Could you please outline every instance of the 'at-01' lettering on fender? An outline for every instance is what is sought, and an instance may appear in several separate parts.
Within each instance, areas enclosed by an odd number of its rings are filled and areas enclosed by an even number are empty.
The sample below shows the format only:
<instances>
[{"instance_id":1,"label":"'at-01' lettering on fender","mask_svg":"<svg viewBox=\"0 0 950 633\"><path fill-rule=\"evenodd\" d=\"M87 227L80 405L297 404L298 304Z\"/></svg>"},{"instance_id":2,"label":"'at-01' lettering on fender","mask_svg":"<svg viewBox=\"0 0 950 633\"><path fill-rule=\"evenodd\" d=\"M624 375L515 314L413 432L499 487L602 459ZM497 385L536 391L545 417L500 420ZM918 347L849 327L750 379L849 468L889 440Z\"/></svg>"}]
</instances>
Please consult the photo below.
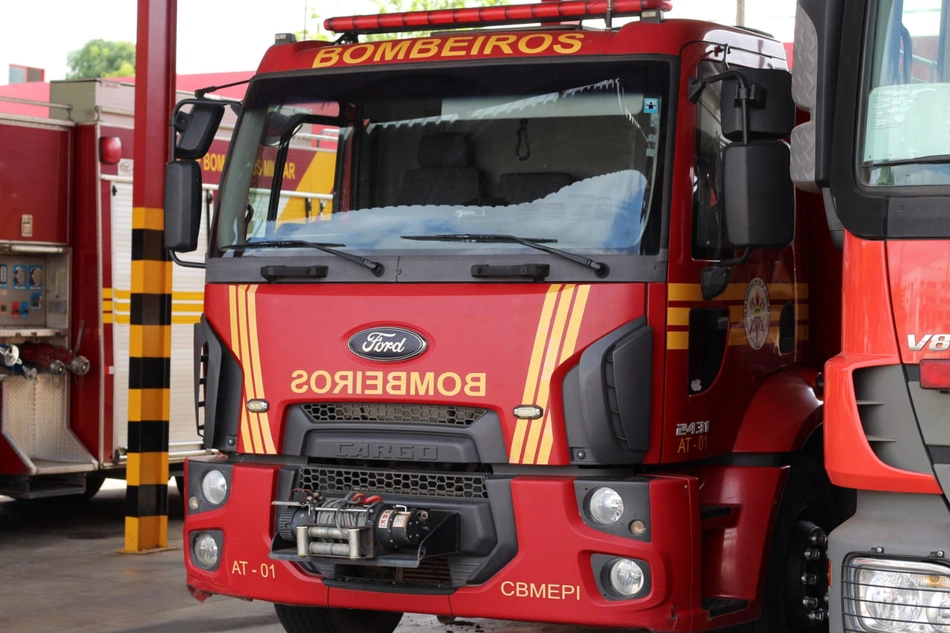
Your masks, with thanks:
<instances>
[{"instance_id":1,"label":"'at-01' lettering on fender","mask_svg":"<svg viewBox=\"0 0 950 633\"><path fill-rule=\"evenodd\" d=\"M471 397L485 397L487 389L487 373L460 374L453 372L436 373L432 372L341 371L333 372L322 370L310 372L303 370L297 370L292 373L291 390L298 394L310 392L318 395L323 394L412 396L432 396L436 395L452 397L462 394Z\"/></svg>"},{"instance_id":2,"label":"'at-01' lettering on fender","mask_svg":"<svg viewBox=\"0 0 950 633\"><path fill-rule=\"evenodd\" d=\"M501 594L507 597L554 600L581 600L580 585L568 585L548 583L537 583L506 581L500 584Z\"/></svg>"},{"instance_id":3,"label":"'at-01' lettering on fender","mask_svg":"<svg viewBox=\"0 0 950 633\"><path fill-rule=\"evenodd\" d=\"M573 55L582 49L585 35L581 33L550 34L546 33L533 33L525 35L501 34L495 35L461 36L361 43L347 46L329 46L318 49L313 64L314 69L342 65L356 65L371 62L388 62L408 60L522 55L529 56L542 54Z\"/></svg>"}]
</instances>

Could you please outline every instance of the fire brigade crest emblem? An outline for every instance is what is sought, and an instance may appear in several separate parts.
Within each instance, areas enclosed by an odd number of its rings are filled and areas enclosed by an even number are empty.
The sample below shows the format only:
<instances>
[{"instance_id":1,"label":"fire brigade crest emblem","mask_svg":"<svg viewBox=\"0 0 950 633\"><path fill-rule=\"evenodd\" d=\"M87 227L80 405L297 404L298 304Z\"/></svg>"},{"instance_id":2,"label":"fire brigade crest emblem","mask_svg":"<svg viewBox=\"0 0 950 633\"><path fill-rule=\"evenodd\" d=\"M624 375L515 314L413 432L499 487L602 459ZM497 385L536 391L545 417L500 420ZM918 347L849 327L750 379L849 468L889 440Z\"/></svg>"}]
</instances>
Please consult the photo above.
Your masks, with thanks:
<instances>
[{"instance_id":1,"label":"fire brigade crest emblem","mask_svg":"<svg viewBox=\"0 0 950 633\"><path fill-rule=\"evenodd\" d=\"M749 284L746 291L744 305L744 328L749 345L755 350L761 349L767 341L771 324L771 312L769 292L766 284L760 278L755 278Z\"/></svg>"}]
</instances>

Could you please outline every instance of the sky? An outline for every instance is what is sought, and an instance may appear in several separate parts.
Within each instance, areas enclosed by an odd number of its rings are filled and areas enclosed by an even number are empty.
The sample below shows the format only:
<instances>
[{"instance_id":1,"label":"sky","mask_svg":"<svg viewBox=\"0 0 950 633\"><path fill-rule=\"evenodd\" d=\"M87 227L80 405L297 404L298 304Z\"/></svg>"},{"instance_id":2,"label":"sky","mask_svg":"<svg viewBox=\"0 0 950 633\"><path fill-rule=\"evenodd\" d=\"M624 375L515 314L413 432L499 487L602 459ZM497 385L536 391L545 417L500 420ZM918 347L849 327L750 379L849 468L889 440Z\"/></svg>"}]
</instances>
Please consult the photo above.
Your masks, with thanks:
<instances>
[{"instance_id":1,"label":"sky","mask_svg":"<svg viewBox=\"0 0 950 633\"><path fill-rule=\"evenodd\" d=\"M317 23L308 16L315 13L325 17L369 11L374 5L363 0L178 0L178 36L177 67L180 74L253 70L276 33L312 30ZM67 55L92 39L135 41L137 1L133 0L33 0L27 2L0 0L0 85L7 84L8 64L18 64L46 69L46 80L64 79L67 69ZM793 32L795 0L747 0L747 25L772 33L781 41L791 41ZM736 0L672 0L675 8L669 17L706 19L733 25L736 14Z\"/></svg>"}]
</instances>

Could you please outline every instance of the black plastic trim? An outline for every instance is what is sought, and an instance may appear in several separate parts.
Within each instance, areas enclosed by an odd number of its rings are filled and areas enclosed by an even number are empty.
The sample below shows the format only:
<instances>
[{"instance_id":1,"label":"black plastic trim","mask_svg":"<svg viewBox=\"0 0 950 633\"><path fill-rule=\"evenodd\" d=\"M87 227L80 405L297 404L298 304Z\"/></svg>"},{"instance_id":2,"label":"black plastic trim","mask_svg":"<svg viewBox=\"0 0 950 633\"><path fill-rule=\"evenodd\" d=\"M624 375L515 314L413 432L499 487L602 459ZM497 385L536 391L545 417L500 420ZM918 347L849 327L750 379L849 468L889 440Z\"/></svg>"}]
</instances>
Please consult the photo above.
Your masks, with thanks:
<instances>
[{"instance_id":1,"label":"black plastic trim","mask_svg":"<svg viewBox=\"0 0 950 633\"><path fill-rule=\"evenodd\" d=\"M643 317L608 334L588 347L582 355L578 366L569 371L563 381L563 399L565 423L572 463L588 465L609 464L639 464L649 446L652 381L653 330Z\"/></svg>"},{"instance_id":2,"label":"black plastic trim","mask_svg":"<svg viewBox=\"0 0 950 633\"><path fill-rule=\"evenodd\" d=\"M196 425L200 419L198 403L202 400L201 386L200 382L202 370L202 348L207 346L207 356L204 392L204 426L203 441L205 449L214 449L224 452L235 452L237 448L243 383L243 371L240 365L211 326L203 314L201 320L194 328L195 362L194 387L195 391Z\"/></svg>"},{"instance_id":3,"label":"black plastic trim","mask_svg":"<svg viewBox=\"0 0 950 633\"><path fill-rule=\"evenodd\" d=\"M186 498L186 512L192 515L223 508L228 503L232 489L232 480L233 464L216 457L207 458L193 458L188 461L188 479L186 483L188 499L193 497L197 499L199 504L197 510L187 507L188 502ZM204 496L201 489L201 482L206 473L213 469L222 472L228 484L227 494L223 502L217 505L211 504Z\"/></svg>"},{"instance_id":4,"label":"black plastic trim","mask_svg":"<svg viewBox=\"0 0 950 633\"><path fill-rule=\"evenodd\" d=\"M601 532L646 543L652 542L652 529L650 495L650 477L638 477L620 481L607 479L593 478L575 480L574 485L579 514L586 525ZM588 505L591 494L600 487L609 487L616 491L623 498L624 510L622 516L615 524L605 525L596 522L590 515ZM635 535L629 528L634 519L644 521L647 530L641 535Z\"/></svg>"},{"instance_id":5,"label":"black plastic trim","mask_svg":"<svg viewBox=\"0 0 950 633\"><path fill-rule=\"evenodd\" d=\"M188 554L192 565L202 570L212 572L217 571L225 557L224 544L224 533L220 530L210 530L202 529L189 533L189 539ZM214 539L217 545L219 554L217 564L209 568L202 565L197 561L194 555L194 547L198 534L208 534Z\"/></svg>"},{"instance_id":6,"label":"black plastic trim","mask_svg":"<svg viewBox=\"0 0 950 633\"><path fill-rule=\"evenodd\" d=\"M318 458L416 462L477 463L487 464L508 462L508 456L500 419L496 413L490 411L468 426L411 424L399 423L381 425L373 422L346 421L313 423L299 404L288 408L284 432L283 453Z\"/></svg>"},{"instance_id":7,"label":"black plastic trim","mask_svg":"<svg viewBox=\"0 0 950 633\"><path fill-rule=\"evenodd\" d=\"M649 564L645 561L633 558L628 559L638 564L643 572L644 582L640 591L632 596L623 596L614 591L609 584L609 573L610 565L615 561L624 557L593 554L591 558L592 571L600 594L606 599L612 601L627 601L642 598L648 595L652 588L652 576Z\"/></svg>"}]
</instances>

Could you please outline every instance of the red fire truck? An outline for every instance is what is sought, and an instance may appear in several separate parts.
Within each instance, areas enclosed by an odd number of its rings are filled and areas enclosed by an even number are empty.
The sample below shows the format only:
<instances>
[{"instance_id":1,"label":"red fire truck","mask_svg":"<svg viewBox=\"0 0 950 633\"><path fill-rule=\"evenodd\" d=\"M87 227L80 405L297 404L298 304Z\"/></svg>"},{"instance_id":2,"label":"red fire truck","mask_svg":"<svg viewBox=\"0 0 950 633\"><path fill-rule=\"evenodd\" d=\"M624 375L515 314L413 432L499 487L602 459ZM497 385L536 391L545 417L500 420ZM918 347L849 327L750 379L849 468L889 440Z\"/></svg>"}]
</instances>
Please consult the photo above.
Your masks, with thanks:
<instances>
[{"instance_id":1,"label":"red fire truck","mask_svg":"<svg viewBox=\"0 0 950 633\"><path fill-rule=\"evenodd\" d=\"M94 494L106 476L123 477L126 464L132 234L132 162L134 86L110 81L54 82L48 87L51 104L11 98L3 104L19 112L0 115L0 278L0 494L26 499L73 494ZM175 275L172 336L173 354L169 441L172 471L180 473L184 456L205 453L194 422L192 330L202 311L203 274L184 268ZM207 196L216 190L233 120L225 125L203 161ZM308 164L289 165L301 173L287 183L293 197L321 183L301 181Z\"/></svg>"},{"instance_id":2,"label":"red fire truck","mask_svg":"<svg viewBox=\"0 0 950 633\"><path fill-rule=\"evenodd\" d=\"M204 314L196 329L197 389L206 446L219 455L188 460L184 538L188 588L198 600L218 594L273 602L287 631L393 631L404 612L678 631L707 630L755 622L757 631L799 631L825 622L826 533L845 518L822 468L822 405L815 380L823 363L839 350L837 255L819 197L793 191L786 143L796 115L782 44L759 33L695 21L665 20L666 1L548 3L333 19L326 26L342 35L335 44L286 39L268 51L248 89L224 171L208 243ZM166 174L166 246L178 253L197 249L199 164L221 104L191 102ZM279 200L296 142L304 146L317 126L338 130L332 204L310 218L286 217ZM360 41L360 35L439 30L417 38ZM810 320L809 305L824 307Z\"/></svg>"},{"instance_id":3,"label":"red fire truck","mask_svg":"<svg viewBox=\"0 0 950 633\"><path fill-rule=\"evenodd\" d=\"M950 479L950 427L948 421L950 382L950 312L939 297L950 281L946 200L950 183L950 145L945 103L950 95L950 70L947 45L950 40L950 4L936 0L869 0L852 2L800 0L796 38L795 97L801 107L811 111L813 122L796 130L792 138L796 183L823 192L831 229L844 253L842 351L826 365L825 458L831 482L857 491L857 513L830 535L831 625L834 631L937 633L950 628L950 516L946 496Z\"/></svg>"}]
</instances>

